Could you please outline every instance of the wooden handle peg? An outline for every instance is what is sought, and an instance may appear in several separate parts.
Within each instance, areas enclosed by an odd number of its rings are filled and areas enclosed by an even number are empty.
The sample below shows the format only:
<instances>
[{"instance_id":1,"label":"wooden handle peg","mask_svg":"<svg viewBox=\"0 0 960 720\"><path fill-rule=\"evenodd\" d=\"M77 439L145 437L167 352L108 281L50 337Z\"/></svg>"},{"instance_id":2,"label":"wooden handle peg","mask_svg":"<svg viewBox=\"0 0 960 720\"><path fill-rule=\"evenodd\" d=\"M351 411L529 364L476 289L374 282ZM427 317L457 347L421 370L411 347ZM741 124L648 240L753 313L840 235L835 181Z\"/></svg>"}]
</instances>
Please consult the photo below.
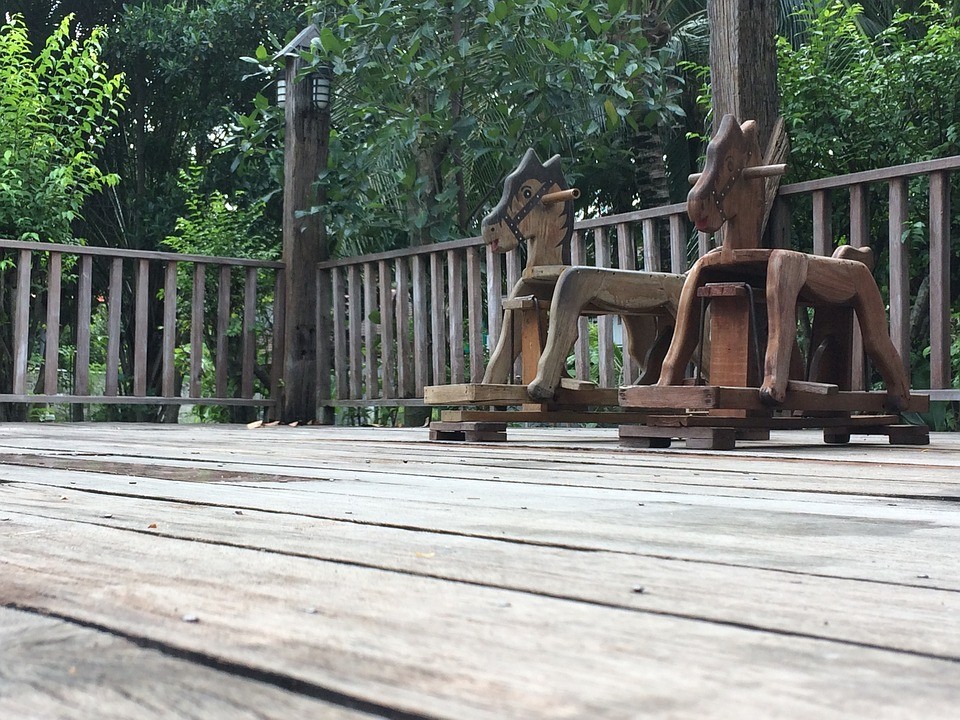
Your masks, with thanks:
<instances>
[{"instance_id":1,"label":"wooden handle peg","mask_svg":"<svg viewBox=\"0 0 960 720\"><path fill-rule=\"evenodd\" d=\"M749 167L744 170L743 177L748 180L763 177L767 177L783 175L787 172L788 168L787 164L773 164L769 165L762 165ZM702 173L695 173L688 176L688 181L690 185L695 185L701 177Z\"/></svg>"},{"instance_id":2,"label":"wooden handle peg","mask_svg":"<svg viewBox=\"0 0 960 720\"><path fill-rule=\"evenodd\" d=\"M559 202L565 202L569 200L574 200L580 198L580 191L576 188L570 188L570 189L553 192L545 194L541 199L542 204L548 205Z\"/></svg>"}]
</instances>

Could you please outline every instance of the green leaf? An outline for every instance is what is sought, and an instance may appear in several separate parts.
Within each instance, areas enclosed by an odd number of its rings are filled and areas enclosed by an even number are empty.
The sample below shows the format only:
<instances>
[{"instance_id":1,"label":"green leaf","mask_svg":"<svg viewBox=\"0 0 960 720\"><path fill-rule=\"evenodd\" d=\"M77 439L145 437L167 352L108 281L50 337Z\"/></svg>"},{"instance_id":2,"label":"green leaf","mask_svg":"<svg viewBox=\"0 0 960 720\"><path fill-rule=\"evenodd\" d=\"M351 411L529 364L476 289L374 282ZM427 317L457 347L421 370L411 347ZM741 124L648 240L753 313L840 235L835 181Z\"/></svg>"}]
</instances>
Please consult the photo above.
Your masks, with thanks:
<instances>
[{"instance_id":1,"label":"green leaf","mask_svg":"<svg viewBox=\"0 0 960 720\"><path fill-rule=\"evenodd\" d=\"M336 54L340 52L342 48L342 44L330 27L325 27L320 30L319 37L319 41L322 48L329 54Z\"/></svg>"}]
</instances>

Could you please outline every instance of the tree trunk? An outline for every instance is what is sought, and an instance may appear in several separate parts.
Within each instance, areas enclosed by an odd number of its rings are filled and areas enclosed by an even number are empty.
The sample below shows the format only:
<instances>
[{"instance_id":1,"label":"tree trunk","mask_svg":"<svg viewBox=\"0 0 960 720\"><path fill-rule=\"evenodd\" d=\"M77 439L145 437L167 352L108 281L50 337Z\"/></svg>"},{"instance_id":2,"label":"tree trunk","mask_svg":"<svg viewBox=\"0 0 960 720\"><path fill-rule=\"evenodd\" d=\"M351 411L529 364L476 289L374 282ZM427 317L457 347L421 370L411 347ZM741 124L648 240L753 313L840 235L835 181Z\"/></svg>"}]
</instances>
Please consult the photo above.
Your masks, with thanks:
<instances>
[{"instance_id":1,"label":"tree trunk","mask_svg":"<svg viewBox=\"0 0 960 720\"><path fill-rule=\"evenodd\" d=\"M715 126L725 114L733 114L741 122L752 119L758 122L760 147L765 148L779 110L776 75L777 69L775 38L777 15L777 4L768 0L708 0L708 11L711 37L710 48L710 62L714 120Z\"/></svg>"}]
</instances>

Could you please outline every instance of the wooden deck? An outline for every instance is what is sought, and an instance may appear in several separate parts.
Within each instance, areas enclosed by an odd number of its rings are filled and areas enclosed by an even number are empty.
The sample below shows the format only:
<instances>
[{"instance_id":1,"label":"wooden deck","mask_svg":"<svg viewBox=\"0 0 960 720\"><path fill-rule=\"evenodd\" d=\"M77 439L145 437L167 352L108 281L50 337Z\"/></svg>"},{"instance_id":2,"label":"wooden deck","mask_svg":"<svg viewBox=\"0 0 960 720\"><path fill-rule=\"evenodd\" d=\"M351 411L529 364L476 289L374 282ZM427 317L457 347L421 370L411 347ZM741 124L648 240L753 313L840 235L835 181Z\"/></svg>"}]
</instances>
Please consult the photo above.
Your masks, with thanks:
<instances>
[{"instance_id":1,"label":"wooden deck","mask_svg":"<svg viewBox=\"0 0 960 720\"><path fill-rule=\"evenodd\" d=\"M960 696L960 435L935 435L929 448L895 448L876 438L846 447L823 446L815 432L774 433L772 440L729 452L620 450L613 430L512 430L508 445L429 444L425 430L30 424L0 426L0 718L583 718L956 717Z\"/></svg>"}]
</instances>

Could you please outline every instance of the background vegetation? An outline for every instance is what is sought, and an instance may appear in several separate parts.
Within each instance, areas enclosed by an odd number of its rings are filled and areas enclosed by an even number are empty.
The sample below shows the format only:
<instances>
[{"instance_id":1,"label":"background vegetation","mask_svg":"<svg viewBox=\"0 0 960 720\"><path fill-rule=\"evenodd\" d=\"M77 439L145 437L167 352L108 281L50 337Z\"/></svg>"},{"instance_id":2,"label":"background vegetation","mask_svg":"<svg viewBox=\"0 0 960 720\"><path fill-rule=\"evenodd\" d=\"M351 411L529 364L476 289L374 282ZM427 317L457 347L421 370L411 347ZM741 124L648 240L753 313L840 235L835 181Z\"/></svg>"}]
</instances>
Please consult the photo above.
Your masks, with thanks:
<instances>
[{"instance_id":1,"label":"background vegetation","mask_svg":"<svg viewBox=\"0 0 960 720\"><path fill-rule=\"evenodd\" d=\"M335 89L329 169L317 180L327 188L330 253L348 255L472 235L504 175L528 145L546 156L559 151L590 212L621 211L683 199L686 175L696 167L711 120L703 102L708 33L704 0L440 0L300 2L281 0L2 0L0 9L0 237L274 258L279 256L282 121L275 103L276 51L309 22L316 21L322 34L308 52L312 62L333 67ZM955 91L960 70L960 1L780 0L779 83L792 143L791 181L958 153L960 112ZM911 241L922 236L926 207L924 188L911 185ZM918 283L913 332L925 337L924 287ZM927 250L918 243L912 261L923 267ZM875 218L878 239L887 231L882 218ZM960 281L953 267L954 306Z\"/></svg>"}]
</instances>

